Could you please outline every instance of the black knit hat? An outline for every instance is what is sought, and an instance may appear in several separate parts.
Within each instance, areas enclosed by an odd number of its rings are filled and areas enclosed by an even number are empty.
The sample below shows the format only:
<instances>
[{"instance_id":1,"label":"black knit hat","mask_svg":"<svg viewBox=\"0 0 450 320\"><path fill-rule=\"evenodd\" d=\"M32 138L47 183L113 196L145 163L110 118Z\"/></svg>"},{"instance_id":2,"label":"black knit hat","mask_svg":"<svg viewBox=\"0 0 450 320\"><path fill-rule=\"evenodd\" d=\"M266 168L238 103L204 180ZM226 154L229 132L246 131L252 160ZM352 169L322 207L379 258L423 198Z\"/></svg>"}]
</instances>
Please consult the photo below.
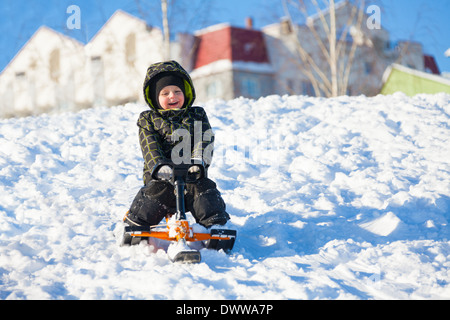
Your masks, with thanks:
<instances>
[{"instance_id":1,"label":"black knit hat","mask_svg":"<svg viewBox=\"0 0 450 320\"><path fill-rule=\"evenodd\" d=\"M185 96L184 80L172 72L163 72L155 77L155 78L150 85L149 92L151 98L155 106L161 108L158 97L160 92L163 88L167 86L172 85L179 87Z\"/></svg>"}]
</instances>

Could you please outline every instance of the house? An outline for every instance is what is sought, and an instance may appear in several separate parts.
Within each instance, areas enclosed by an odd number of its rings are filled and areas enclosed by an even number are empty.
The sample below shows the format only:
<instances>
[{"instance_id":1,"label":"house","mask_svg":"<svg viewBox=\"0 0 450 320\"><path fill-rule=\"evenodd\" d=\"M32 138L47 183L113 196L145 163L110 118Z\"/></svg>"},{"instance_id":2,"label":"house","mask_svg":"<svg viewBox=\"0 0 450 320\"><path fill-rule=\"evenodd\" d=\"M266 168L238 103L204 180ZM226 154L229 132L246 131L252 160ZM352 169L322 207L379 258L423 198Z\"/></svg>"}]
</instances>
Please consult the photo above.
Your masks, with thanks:
<instances>
[{"instance_id":1,"label":"house","mask_svg":"<svg viewBox=\"0 0 450 320\"><path fill-rule=\"evenodd\" d=\"M85 45L71 38L45 26L41 27L20 50L0 75L0 117L22 116L39 114L45 112L75 111L84 108L101 105L111 106L133 101L143 102L142 93L142 83L149 64L162 60L162 33L160 29L150 27L143 21L121 10L117 10L90 41Z\"/></svg>"},{"instance_id":2,"label":"house","mask_svg":"<svg viewBox=\"0 0 450 320\"><path fill-rule=\"evenodd\" d=\"M381 94L392 94L399 91L403 92L409 96L413 96L420 93L424 93L433 94L442 92L450 94L450 79L445 78L434 74L416 70L398 64L394 64L387 68L383 76L383 85L381 90Z\"/></svg>"},{"instance_id":3,"label":"house","mask_svg":"<svg viewBox=\"0 0 450 320\"><path fill-rule=\"evenodd\" d=\"M252 29L252 21L248 19L246 28L233 27L228 24L220 24L195 32L195 43L196 49L191 76L195 84L198 100L203 101L214 98L231 99L241 96L251 98L256 98L273 93L274 70L270 61L263 32Z\"/></svg>"},{"instance_id":4,"label":"house","mask_svg":"<svg viewBox=\"0 0 450 320\"><path fill-rule=\"evenodd\" d=\"M355 25L348 26L348 21L355 7L348 1L341 1L335 5L337 38L342 40L350 49L353 43L357 44L353 62L348 78L348 86L346 91L339 94L357 95L362 94L370 96L379 93L383 74L387 67L395 62L420 70L424 70L424 62L422 48L420 44L412 42L399 42L395 45L390 41L388 32L380 26L379 29L368 29L366 23L362 23L360 29ZM265 35L271 61L275 70L275 93L280 94L288 93L293 94L317 95L317 87L315 90L310 78L306 74L307 67L300 57L298 49L298 42L314 60L320 70L326 77L330 78L330 66L316 39L322 39L324 45L328 44L327 35L323 27L320 16L316 14L307 18L305 24L292 25L288 19L283 19L278 23L266 26L262 30ZM338 62L348 62L349 49L348 50ZM329 21L329 10L323 10L325 20ZM343 78L344 72L338 68L338 74ZM311 32L311 27L316 30L316 35ZM324 91L320 90L320 95L325 95ZM366 21L366 14L362 21ZM316 70L312 73L317 75Z\"/></svg>"},{"instance_id":5,"label":"house","mask_svg":"<svg viewBox=\"0 0 450 320\"><path fill-rule=\"evenodd\" d=\"M148 67L152 62L162 61L163 36L160 29L148 26L146 22L119 9L110 18L85 47L85 53L90 71L90 97L93 105L118 105L128 102L143 102L142 91L142 84Z\"/></svg>"},{"instance_id":6,"label":"house","mask_svg":"<svg viewBox=\"0 0 450 320\"><path fill-rule=\"evenodd\" d=\"M4 117L15 116L22 116L41 113L56 109L61 110L70 110L78 103L83 104L85 97L76 95L76 84L84 81L83 75L76 71L82 69L85 63L82 44L73 39L46 27L40 27L6 67L0 75L0 115Z\"/></svg>"}]
</instances>

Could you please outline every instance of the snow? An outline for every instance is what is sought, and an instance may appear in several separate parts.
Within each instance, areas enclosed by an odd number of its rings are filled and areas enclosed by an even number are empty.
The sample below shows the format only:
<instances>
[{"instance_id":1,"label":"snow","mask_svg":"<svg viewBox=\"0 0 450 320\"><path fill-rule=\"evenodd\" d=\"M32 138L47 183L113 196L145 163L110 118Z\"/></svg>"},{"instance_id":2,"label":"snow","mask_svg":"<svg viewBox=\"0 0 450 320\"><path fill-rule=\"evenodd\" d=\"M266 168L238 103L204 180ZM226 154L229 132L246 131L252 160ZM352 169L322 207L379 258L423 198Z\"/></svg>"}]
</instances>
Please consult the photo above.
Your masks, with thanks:
<instances>
[{"instance_id":1,"label":"snow","mask_svg":"<svg viewBox=\"0 0 450 320\"><path fill-rule=\"evenodd\" d=\"M398 226L401 221L396 215L391 212L388 212L380 217L368 222L360 224L359 226L364 229L378 235L383 236L387 236L397 229Z\"/></svg>"},{"instance_id":2,"label":"snow","mask_svg":"<svg viewBox=\"0 0 450 320\"><path fill-rule=\"evenodd\" d=\"M142 183L142 158L138 143L136 119L145 106L132 104L110 108L87 109L82 112L0 120L0 299L374 299L450 299L450 165L449 130L450 96L443 94L408 97L401 93L389 96L322 98L299 96L268 96L255 101L242 98L229 101L213 100L204 105L216 135L214 159L209 174L217 183L232 218L229 225L237 230L238 236L232 254L201 249L202 263L194 265L171 264L162 245L142 243L132 247L118 247L114 235L121 220Z\"/></svg>"}]
</instances>

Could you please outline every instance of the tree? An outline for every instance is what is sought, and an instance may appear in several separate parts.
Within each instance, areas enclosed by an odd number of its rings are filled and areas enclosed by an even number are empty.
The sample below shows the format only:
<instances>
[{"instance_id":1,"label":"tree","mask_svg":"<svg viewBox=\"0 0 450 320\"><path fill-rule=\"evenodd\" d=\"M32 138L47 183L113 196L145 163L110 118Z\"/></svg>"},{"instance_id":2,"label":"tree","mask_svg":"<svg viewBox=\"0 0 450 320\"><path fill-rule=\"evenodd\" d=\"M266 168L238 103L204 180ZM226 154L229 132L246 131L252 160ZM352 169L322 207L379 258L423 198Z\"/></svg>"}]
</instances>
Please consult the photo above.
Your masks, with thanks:
<instances>
[{"instance_id":1,"label":"tree","mask_svg":"<svg viewBox=\"0 0 450 320\"><path fill-rule=\"evenodd\" d=\"M168 0L161 0L162 20L164 39L164 45L163 54L164 60L169 60L171 55L170 50L170 30L168 18Z\"/></svg>"},{"instance_id":2,"label":"tree","mask_svg":"<svg viewBox=\"0 0 450 320\"><path fill-rule=\"evenodd\" d=\"M172 0L133 0L138 10L139 16L153 26L161 26L163 35L163 45L161 49L162 55L165 60L172 59L173 53L171 49L172 40L179 34L187 34L194 30L205 27L213 23L210 12L219 10L217 6L221 3L214 0L203 1L205 0L192 0L188 1ZM195 51L194 47L192 51L186 54L191 56Z\"/></svg>"},{"instance_id":3,"label":"tree","mask_svg":"<svg viewBox=\"0 0 450 320\"><path fill-rule=\"evenodd\" d=\"M296 50L300 59L299 67L311 83L316 96L333 97L346 94L348 89L350 73L357 48L365 44L366 40L362 28L364 21L365 0L356 0L355 6L347 1L340 2L339 6L349 5L351 12L345 19L337 14L336 4L334 0L323 0L321 5L317 0L310 0L307 5L304 0L282 0L285 13L294 34ZM292 7L296 8L303 16L306 21L306 25L313 38L315 46L319 48L319 52L313 54L310 49L305 47L305 43L301 41L298 26L295 22L291 13ZM309 13L312 9L317 13L313 18ZM348 37L352 37L352 41L348 41Z\"/></svg>"}]
</instances>

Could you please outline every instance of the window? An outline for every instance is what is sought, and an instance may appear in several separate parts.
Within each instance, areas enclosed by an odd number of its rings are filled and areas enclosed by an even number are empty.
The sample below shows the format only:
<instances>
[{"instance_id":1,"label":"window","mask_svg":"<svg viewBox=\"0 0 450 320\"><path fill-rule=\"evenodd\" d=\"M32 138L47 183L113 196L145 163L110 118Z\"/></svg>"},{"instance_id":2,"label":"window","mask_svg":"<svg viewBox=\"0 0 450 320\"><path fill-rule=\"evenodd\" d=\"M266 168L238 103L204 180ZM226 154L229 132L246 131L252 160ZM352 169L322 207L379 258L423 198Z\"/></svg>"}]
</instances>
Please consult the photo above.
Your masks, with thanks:
<instances>
[{"instance_id":1,"label":"window","mask_svg":"<svg viewBox=\"0 0 450 320\"><path fill-rule=\"evenodd\" d=\"M125 46L125 57L127 64L132 65L135 63L136 57L136 35L133 33L132 33L127 36Z\"/></svg>"},{"instance_id":2,"label":"window","mask_svg":"<svg viewBox=\"0 0 450 320\"><path fill-rule=\"evenodd\" d=\"M216 80L208 84L206 89L206 93L208 98L217 98L222 96L222 89L220 81Z\"/></svg>"},{"instance_id":3,"label":"window","mask_svg":"<svg viewBox=\"0 0 450 320\"><path fill-rule=\"evenodd\" d=\"M365 74L367 75L372 73L372 63L368 62L365 62L364 65Z\"/></svg>"},{"instance_id":4,"label":"window","mask_svg":"<svg viewBox=\"0 0 450 320\"><path fill-rule=\"evenodd\" d=\"M15 75L17 80L21 80L26 79L26 73L24 72L16 72L16 74Z\"/></svg>"},{"instance_id":5,"label":"window","mask_svg":"<svg viewBox=\"0 0 450 320\"><path fill-rule=\"evenodd\" d=\"M51 52L49 60L49 69L50 77L53 81L58 82L60 75L60 53L59 49L56 49Z\"/></svg>"},{"instance_id":6,"label":"window","mask_svg":"<svg viewBox=\"0 0 450 320\"><path fill-rule=\"evenodd\" d=\"M303 95L313 96L314 94L314 89L311 82L307 81L302 81L302 91Z\"/></svg>"},{"instance_id":7,"label":"window","mask_svg":"<svg viewBox=\"0 0 450 320\"><path fill-rule=\"evenodd\" d=\"M241 82L241 91L242 95L250 97L259 97L260 95L260 91L258 83L255 79L248 77L244 77Z\"/></svg>"},{"instance_id":8,"label":"window","mask_svg":"<svg viewBox=\"0 0 450 320\"><path fill-rule=\"evenodd\" d=\"M287 79L287 85L286 83L287 89L288 94L294 94L295 90L294 85L294 80L290 79Z\"/></svg>"},{"instance_id":9,"label":"window","mask_svg":"<svg viewBox=\"0 0 450 320\"><path fill-rule=\"evenodd\" d=\"M91 75L93 79L93 101L94 105L99 105L104 103L105 90L104 87L104 73L102 57L100 56L91 56Z\"/></svg>"}]
</instances>

